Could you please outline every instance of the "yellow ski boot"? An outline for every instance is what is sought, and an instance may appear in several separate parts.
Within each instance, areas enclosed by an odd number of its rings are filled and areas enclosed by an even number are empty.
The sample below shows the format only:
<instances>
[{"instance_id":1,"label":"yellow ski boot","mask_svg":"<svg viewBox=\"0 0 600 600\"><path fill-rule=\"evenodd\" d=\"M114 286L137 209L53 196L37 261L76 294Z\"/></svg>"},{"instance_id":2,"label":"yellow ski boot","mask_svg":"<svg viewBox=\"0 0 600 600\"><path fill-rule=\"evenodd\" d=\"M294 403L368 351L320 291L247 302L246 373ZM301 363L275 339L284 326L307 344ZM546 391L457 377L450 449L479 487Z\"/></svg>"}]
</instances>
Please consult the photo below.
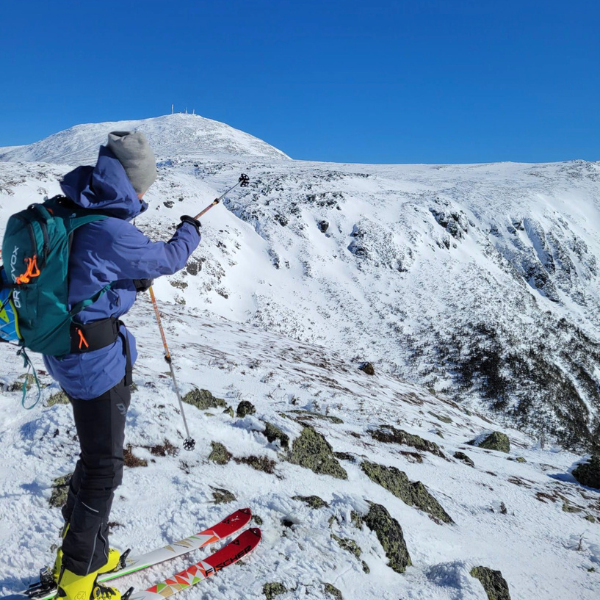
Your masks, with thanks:
<instances>
[{"instance_id":1,"label":"yellow ski boot","mask_svg":"<svg viewBox=\"0 0 600 600\"><path fill-rule=\"evenodd\" d=\"M86 576L79 576L66 569L62 573L58 585L58 589L56 597L67 600L121 600L121 594L117 589L103 586L97 583L98 570Z\"/></svg>"},{"instance_id":2,"label":"yellow ski boot","mask_svg":"<svg viewBox=\"0 0 600 600\"><path fill-rule=\"evenodd\" d=\"M96 572L100 574L109 572L117 569L119 565L121 556L119 551L113 548L109 549L108 560L106 564ZM56 584L58 582L62 566L62 561L63 555L62 548L58 548L57 555L52 571L52 576ZM67 523L61 534L62 539L64 539L68 530L69 526Z\"/></svg>"}]
</instances>

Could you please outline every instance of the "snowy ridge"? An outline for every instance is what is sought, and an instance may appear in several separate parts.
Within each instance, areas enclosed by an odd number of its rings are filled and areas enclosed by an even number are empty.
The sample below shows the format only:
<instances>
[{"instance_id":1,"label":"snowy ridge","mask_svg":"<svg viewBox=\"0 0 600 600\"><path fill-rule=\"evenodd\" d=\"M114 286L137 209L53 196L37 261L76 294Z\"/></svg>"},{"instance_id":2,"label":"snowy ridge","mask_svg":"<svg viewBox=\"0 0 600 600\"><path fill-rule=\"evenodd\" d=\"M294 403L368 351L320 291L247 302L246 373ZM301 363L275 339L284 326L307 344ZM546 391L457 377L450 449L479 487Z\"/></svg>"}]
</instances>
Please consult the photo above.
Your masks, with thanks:
<instances>
[{"instance_id":1,"label":"snowy ridge","mask_svg":"<svg viewBox=\"0 0 600 600\"><path fill-rule=\"evenodd\" d=\"M139 130L146 134L159 160L170 158L180 155L193 156L217 156L221 155L248 156L278 159L289 159L284 153L255 137L219 122L196 115L178 113L149 119L76 125L33 144L25 146L0 148L0 161L17 162L21 161L45 162L65 164L94 164L97 157L98 147L106 142L108 132L118 130Z\"/></svg>"}]
</instances>

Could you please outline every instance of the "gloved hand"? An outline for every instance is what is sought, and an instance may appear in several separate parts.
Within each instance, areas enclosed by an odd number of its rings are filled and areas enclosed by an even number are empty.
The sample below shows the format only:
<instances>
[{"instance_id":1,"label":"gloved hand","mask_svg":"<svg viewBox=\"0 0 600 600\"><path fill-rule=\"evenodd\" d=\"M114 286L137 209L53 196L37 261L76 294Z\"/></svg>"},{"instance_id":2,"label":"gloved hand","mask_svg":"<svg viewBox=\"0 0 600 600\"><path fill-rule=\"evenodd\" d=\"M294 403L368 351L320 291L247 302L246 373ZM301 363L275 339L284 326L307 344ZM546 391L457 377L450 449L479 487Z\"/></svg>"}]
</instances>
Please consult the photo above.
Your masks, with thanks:
<instances>
[{"instance_id":1,"label":"gloved hand","mask_svg":"<svg viewBox=\"0 0 600 600\"><path fill-rule=\"evenodd\" d=\"M193 218L193 217L186 215L184 215L180 217L181 222L177 227L178 230L184 223L188 223L192 225L196 228L197 233L200 234L200 230L201 224L199 220Z\"/></svg>"},{"instance_id":2,"label":"gloved hand","mask_svg":"<svg viewBox=\"0 0 600 600\"><path fill-rule=\"evenodd\" d=\"M152 279L134 279L133 281L134 287L135 285L136 292L144 292L148 290L153 284L154 280Z\"/></svg>"}]
</instances>

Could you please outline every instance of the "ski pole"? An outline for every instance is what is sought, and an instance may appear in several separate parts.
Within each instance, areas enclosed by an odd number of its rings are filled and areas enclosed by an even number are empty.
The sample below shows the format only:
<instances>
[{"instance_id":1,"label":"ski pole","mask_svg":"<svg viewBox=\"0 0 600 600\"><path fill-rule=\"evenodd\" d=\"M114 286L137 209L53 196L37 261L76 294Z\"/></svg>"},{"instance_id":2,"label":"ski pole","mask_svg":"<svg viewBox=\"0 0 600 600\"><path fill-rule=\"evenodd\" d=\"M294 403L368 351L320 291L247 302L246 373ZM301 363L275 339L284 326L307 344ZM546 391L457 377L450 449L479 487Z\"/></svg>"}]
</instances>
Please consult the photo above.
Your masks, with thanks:
<instances>
[{"instance_id":1,"label":"ski pole","mask_svg":"<svg viewBox=\"0 0 600 600\"><path fill-rule=\"evenodd\" d=\"M246 174L242 174L239 178L238 182L227 190L220 196L217 198L209 205L196 216L195 219L199 219L201 217L213 207L219 203L227 194L238 186L243 187L247 187L249 183L249 178Z\"/></svg>"},{"instance_id":2,"label":"ski pole","mask_svg":"<svg viewBox=\"0 0 600 600\"><path fill-rule=\"evenodd\" d=\"M161 320L160 314L152 286L149 289L150 295L160 332L165 352L165 359L168 364L178 400L187 437L184 441L183 445L185 450L192 451L195 447L195 440L191 437L184 411L183 404L176 379L171 355L169 350Z\"/></svg>"}]
</instances>

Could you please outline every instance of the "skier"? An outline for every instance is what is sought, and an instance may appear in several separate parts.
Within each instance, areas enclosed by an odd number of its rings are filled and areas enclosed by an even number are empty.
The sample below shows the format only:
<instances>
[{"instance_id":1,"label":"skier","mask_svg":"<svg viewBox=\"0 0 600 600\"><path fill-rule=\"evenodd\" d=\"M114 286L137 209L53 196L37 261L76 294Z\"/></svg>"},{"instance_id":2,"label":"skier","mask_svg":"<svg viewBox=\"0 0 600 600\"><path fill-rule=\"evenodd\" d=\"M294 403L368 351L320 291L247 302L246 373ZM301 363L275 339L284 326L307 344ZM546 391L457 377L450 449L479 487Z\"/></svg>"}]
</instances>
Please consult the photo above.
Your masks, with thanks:
<instances>
[{"instance_id":1,"label":"skier","mask_svg":"<svg viewBox=\"0 0 600 600\"><path fill-rule=\"evenodd\" d=\"M67 174L61 182L62 191L69 201L80 207L97 211L109 218L84 225L74 232L69 263L69 303L73 305L94 295L109 283L111 288L76 316L77 323L71 328L71 353L63 357L44 356L44 362L50 374L61 386L71 402L81 453L70 482L67 501L62 510L64 520L62 547L58 550L53 575L58 586L58 597L74 600L121 600L120 591L96 583L97 575L116 569L120 560L119 552L108 547L108 523L114 492L122 480L124 457L123 453L125 421L130 402L131 371L137 357L135 339L119 319L130 310L138 292L147 290L155 277L174 273L183 268L200 241L200 221L184 215L169 243L153 242L129 222L149 207L142 198L157 176L155 157L144 134L140 132L111 132L106 146L101 146L96 166L81 166Z\"/></svg>"}]
</instances>

